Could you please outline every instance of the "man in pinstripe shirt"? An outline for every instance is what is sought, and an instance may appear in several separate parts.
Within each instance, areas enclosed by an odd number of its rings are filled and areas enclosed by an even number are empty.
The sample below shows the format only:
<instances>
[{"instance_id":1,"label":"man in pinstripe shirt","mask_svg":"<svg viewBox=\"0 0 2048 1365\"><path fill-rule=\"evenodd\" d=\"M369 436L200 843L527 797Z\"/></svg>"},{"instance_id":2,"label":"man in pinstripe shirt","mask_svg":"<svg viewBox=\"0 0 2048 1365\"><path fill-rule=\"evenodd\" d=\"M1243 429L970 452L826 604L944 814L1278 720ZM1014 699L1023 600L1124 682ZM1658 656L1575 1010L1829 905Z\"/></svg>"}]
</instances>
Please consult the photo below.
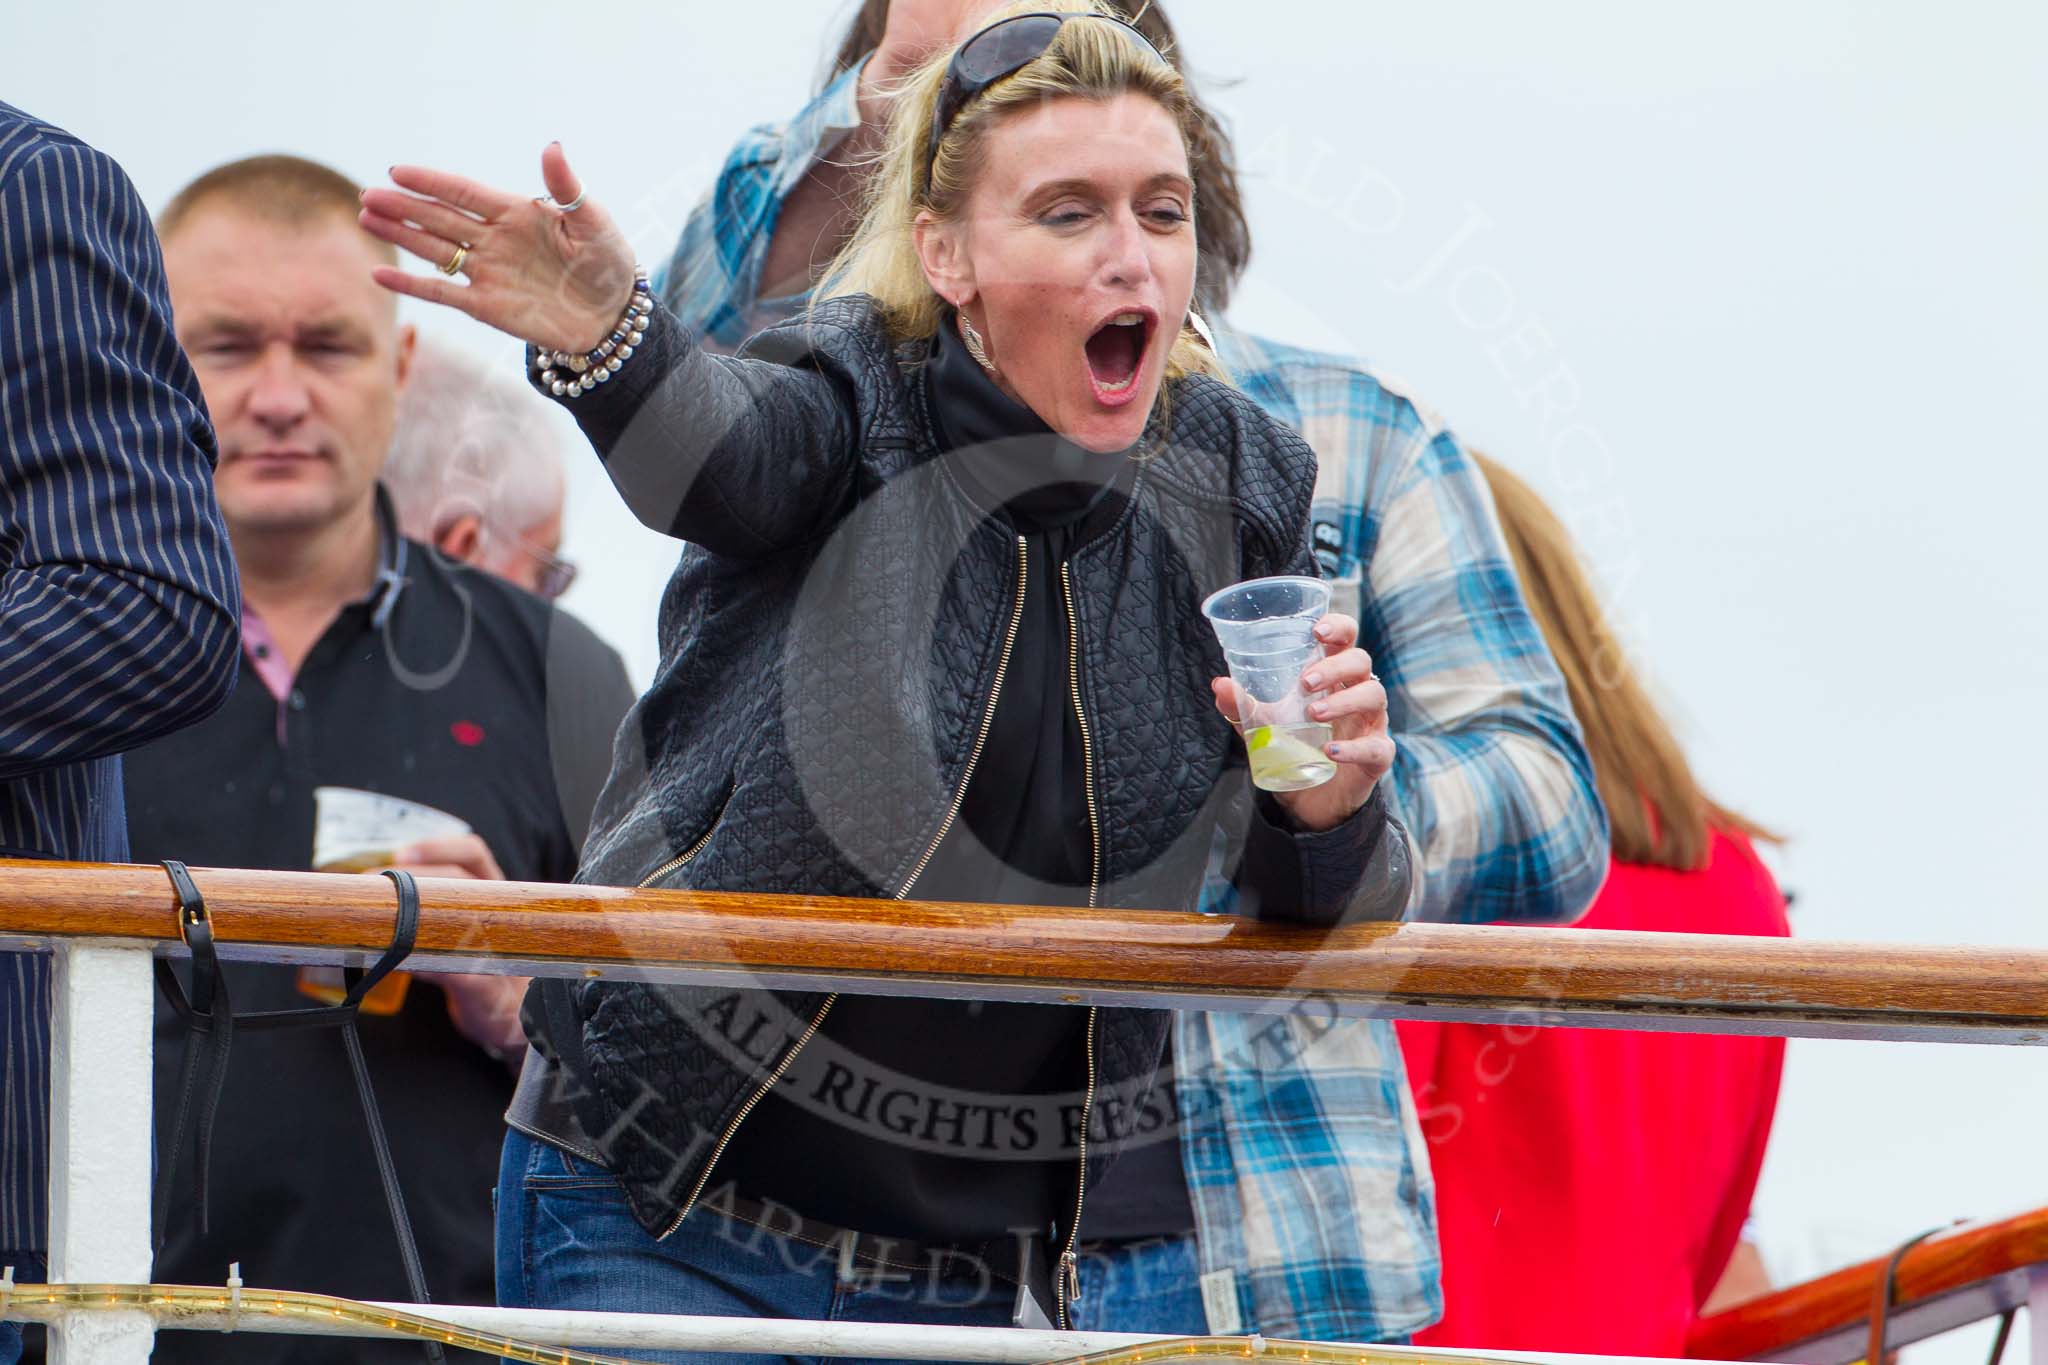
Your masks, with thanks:
<instances>
[{"instance_id":1,"label":"man in pinstripe shirt","mask_svg":"<svg viewBox=\"0 0 2048 1365\"><path fill-rule=\"evenodd\" d=\"M239 595L235 566L213 494L214 439L193 373L175 339L159 250L147 211L115 162L61 131L0 103L0 856L119 861L128 855L118 754L212 713L230 693L237 670ZM41 1269L47 1211L48 961L38 954L8 953L0 965L0 1255L26 1280ZM19 1354L19 1327L0 1323L0 1363Z\"/></svg>"}]
</instances>

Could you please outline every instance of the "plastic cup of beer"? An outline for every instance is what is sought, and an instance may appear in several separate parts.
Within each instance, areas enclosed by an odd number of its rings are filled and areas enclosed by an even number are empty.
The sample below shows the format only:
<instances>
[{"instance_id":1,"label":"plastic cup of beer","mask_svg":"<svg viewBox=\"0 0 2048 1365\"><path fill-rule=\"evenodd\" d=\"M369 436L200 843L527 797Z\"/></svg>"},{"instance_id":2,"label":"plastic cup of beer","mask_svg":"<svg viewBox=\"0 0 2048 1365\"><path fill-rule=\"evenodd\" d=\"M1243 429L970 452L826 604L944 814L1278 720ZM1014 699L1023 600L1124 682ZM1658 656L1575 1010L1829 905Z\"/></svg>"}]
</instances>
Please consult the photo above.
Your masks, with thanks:
<instances>
[{"instance_id":1,"label":"plastic cup of beer","mask_svg":"<svg viewBox=\"0 0 2048 1365\"><path fill-rule=\"evenodd\" d=\"M313 871L359 873L391 865L399 849L421 840L470 832L470 825L445 812L386 794L324 785L315 789L315 823L312 862ZM304 994L328 1004L338 1004L346 997L347 985L340 967L307 966L300 969L297 988ZM359 1006L366 1014L395 1015L402 1009L409 987L410 973L394 970L369 991Z\"/></svg>"},{"instance_id":2,"label":"plastic cup of beer","mask_svg":"<svg viewBox=\"0 0 2048 1365\"><path fill-rule=\"evenodd\" d=\"M1220 640L1229 676L1236 685L1240 713L1236 722L1247 748L1252 781L1259 789L1278 792L1312 788L1334 777L1337 767L1326 751L1333 735L1330 724L1309 719L1306 708L1317 695L1303 691L1301 675L1325 654L1312 629L1329 608L1330 586L1316 578L1284 576L1247 580L1218 591L1204 601L1202 609Z\"/></svg>"}]
</instances>

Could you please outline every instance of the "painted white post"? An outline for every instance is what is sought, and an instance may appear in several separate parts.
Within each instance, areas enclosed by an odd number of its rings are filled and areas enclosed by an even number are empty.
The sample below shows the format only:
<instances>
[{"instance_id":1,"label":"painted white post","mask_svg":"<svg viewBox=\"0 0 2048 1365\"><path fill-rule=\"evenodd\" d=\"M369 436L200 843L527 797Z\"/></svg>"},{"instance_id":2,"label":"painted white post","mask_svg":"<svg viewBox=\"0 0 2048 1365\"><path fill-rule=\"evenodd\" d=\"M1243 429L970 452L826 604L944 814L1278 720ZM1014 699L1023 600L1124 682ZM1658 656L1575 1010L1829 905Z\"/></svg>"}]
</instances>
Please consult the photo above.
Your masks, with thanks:
<instances>
[{"instance_id":1,"label":"painted white post","mask_svg":"<svg viewBox=\"0 0 2048 1365\"><path fill-rule=\"evenodd\" d=\"M2031 1365L2048 1365L2048 1265L2035 1265L2029 1271L2029 1295L2027 1317Z\"/></svg>"},{"instance_id":2,"label":"painted white post","mask_svg":"<svg viewBox=\"0 0 2048 1365\"><path fill-rule=\"evenodd\" d=\"M151 1275L152 1027L151 949L125 940L59 940L55 943L52 1006L52 1083L50 1117L50 1282L145 1284ZM155 1328L147 1313L68 1314L51 1322L49 1359L56 1365L143 1365L151 1354Z\"/></svg>"}]
</instances>

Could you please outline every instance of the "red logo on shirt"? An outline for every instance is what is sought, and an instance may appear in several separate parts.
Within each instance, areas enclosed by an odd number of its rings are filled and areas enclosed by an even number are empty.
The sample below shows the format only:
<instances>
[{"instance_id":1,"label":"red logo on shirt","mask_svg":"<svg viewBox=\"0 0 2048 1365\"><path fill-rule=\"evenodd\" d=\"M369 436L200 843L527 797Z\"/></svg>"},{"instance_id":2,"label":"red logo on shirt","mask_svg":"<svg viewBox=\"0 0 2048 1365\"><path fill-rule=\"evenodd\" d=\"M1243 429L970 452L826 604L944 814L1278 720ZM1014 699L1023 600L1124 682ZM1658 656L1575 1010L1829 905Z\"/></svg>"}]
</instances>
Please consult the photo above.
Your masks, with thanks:
<instances>
[{"instance_id":1,"label":"red logo on shirt","mask_svg":"<svg viewBox=\"0 0 2048 1365\"><path fill-rule=\"evenodd\" d=\"M462 720L453 723L450 728L451 735L457 743L467 747L475 747L481 745L485 738L484 728L472 721Z\"/></svg>"}]
</instances>

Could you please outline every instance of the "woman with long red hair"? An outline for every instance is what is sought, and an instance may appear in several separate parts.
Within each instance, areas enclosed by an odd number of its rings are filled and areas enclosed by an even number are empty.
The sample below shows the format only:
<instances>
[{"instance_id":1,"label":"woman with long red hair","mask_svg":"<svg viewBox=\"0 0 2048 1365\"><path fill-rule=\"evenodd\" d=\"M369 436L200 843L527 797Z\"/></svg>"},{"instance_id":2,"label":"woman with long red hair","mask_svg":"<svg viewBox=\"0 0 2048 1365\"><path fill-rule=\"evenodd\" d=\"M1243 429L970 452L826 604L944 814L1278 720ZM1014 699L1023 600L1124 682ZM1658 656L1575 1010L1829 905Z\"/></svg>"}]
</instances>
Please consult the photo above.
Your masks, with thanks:
<instances>
[{"instance_id":1,"label":"woman with long red hair","mask_svg":"<svg viewBox=\"0 0 2048 1365\"><path fill-rule=\"evenodd\" d=\"M1399 1032L1437 1180L1445 1305L1443 1320L1415 1338L1424 1346L1681 1356L1688 1329L1729 1268L1758 1179L1782 1070L1783 1040L1626 1031L1401 1022ZM1786 902L1752 844L1776 837L1705 795L1609 626L1563 525L1523 481L1481 456L1523 591L1568 683L1612 825L1612 865L1606 885L1578 928L1787 936Z\"/></svg>"}]
</instances>

